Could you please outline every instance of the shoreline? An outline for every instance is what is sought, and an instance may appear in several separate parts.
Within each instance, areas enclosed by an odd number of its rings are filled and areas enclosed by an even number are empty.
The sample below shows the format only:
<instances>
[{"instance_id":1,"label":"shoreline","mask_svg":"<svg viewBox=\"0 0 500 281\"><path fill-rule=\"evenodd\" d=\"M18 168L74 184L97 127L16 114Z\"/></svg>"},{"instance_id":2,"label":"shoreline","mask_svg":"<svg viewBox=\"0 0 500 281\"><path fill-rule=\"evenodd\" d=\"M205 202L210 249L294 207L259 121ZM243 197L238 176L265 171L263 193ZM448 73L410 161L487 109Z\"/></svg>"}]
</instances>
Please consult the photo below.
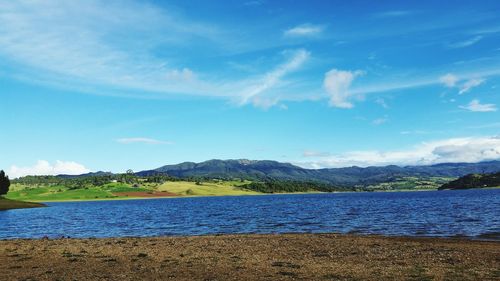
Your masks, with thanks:
<instances>
[{"instance_id":1,"label":"shoreline","mask_svg":"<svg viewBox=\"0 0 500 281\"><path fill-rule=\"evenodd\" d=\"M230 197L253 196L285 195L297 195L320 194L336 194L359 193L384 193L407 192L418 192L441 191L455 191L478 190L485 190L500 189L500 187L490 187L488 188L460 189L448 189L444 190L434 189L419 189L389 190L363 191L340 191L324 192L320 191L302 192L271 193L249 194L239 194L217 195L189 195L167 196L143 197L130 197L108 198L75 199L63 200L31 200L30 202L44 203L71 202L76 202L109 201L123 200L164 199L193 198L208 197Z\"/></svg>"},{"instance_id":2,"label":"shoreline","mask_svg":"<svg viewBox=\"0 0 500 281\"><path fill-rule=\"evenodd\" d=\"M387 190L365 191L344 191L322 192L320 191L304 192L270 193L250 194L239 194L217 195L189 195L167 196L141 197L128 197L106 198L77 199L57 200L35 200L23 201L16 199L12 199L4 198L8 200L36 204L41 204L43 205L38 207L50 207L42 204L45 203L53 203L76 202L90 202L109 201L132 200L168 199L190 198L211 197L229 197L252 196L286 195L296 195L319 194L333 194L356 193L384 193L407 192L411 192L448 191L484 190L500 189L500 187L489 187L485 188L457 189L445 189L441 190L437 189L421 189ZM10 208L13 209L22 209L23 207L19 207L17 208ZM8 209L0 209L0 210L10 210ZM34 208L32 207L24 207L26 208Z\"/></svg>"},{"instance_id":3,"label":"shoreline","mask_svg":"<svg viewBox=\"0 0 500 281\"><path fill-rule=\"evenodd\" d=\"M250 194L239 194L217 195L189 195L167 196L143 197L128 197L106 198L79 199L57 200L31 200L31 202L42 203L50 203L73 202L84 202L107 201L132 200L139 200L162 199L170 199L189 198L212 197L230 197L253 196L258 196L281 195L285 195L316 194L341 193L345 192L297 192L295 193L272 193Z\"/></svg>"},{"instance_id":4,"label":"shoreline","mask_svg":"<svg viewBox=\"0 0 500 281\"><path fill-rule=\"evenodd\" d=\"M167 279L182 280L371 280L399 280L403 279L422 280L494 280L500 278L499 262L500 242L470 240L461 238L397 237L325 233L321 234L248 234L135 238L43 239L0 240L0 276L7 276L11 279L28 279L45 280L66 279L68 275L77 280L163 280Z\"/></svg>"},{"instance_id":5,"label":"shoreline","mask_svg":"<svg viewBox=\"0 0 500 281\"><path fill-rule=\"evenodd\" d=\"M420 189L418 190L398 190L376 191L340 191L324 192L320 191L302 192L294 192L272 193L246 194L239 194L217 195L189 195L167 196L143 197L127 197L105 198L78 199L56 200L30 200L30 202L42 203L61 202L79 202L106 201L127 200L160 199L192 198L209 197L229 197L252 196L258 196L281 195L296 195L319 194L332 194L355 193L371 193L378 192L376 193L391 192L410 192L433 191L439 191L436 189ZM16 199L8 199L11 200L18 200Z\"/></svg>"},{"instance_id":6,"label":"shoreline","mask_svg":"<svg viewBox=\"0 0 500 281\"><path fill-rule=\"evenodd\" d=\"M205 238L231 236L273 236L302 235L306 236L310 235L314 236L319 235L331 235L347 237L370 238L412 240L430 240L443 241L470 242L485 242L500 243L500 239L490 238L484 238L473 236L464 236L460 235L450 236L421 236L399 235L370 234L356 233L325 232L285 232L281 233L222 233L183 235L175 235L141 236L124 236L102 237L72 237L68 236L52 237L47 236L43 237L23 238L24 237L14 238L0 238L0 243L10 241L25 241L25 242L46 240L47 241L74 240L102 240L125 239L159 239L182 238Z\"/></svg>"},{"instance_id":7,"label":"shoreline","mask_svg":"<svg viewBox=\"0 0 500 281\"><path fill-rule=\"evenodd\" d=\"M0 196L0 211L4 211L16 209L37 208L46 207L48 206L40 202L28 201L22 201L10 199L5 198Z\"/></svg>"}]
</instances>

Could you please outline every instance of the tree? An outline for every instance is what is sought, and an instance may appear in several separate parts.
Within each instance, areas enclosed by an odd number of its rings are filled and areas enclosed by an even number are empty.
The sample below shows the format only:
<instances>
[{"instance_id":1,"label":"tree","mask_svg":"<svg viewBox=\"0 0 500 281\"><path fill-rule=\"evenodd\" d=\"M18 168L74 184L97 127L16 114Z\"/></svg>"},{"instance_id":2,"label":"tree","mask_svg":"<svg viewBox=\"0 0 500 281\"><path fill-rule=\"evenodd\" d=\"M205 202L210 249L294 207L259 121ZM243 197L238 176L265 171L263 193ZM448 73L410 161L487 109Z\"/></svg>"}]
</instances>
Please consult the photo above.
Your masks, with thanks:
<instances>
[{"instance_id":1,"label":"tree","mask_svg":"<svg viewBox=\"0 0 500 281\"><path fill-rule=\"evenodd\" d=\"M10 181L8 177L9 176L6 176L4 171L2 170L0 170L0 195L6 194L9 191Z\"/></svg>"}]
</instances>

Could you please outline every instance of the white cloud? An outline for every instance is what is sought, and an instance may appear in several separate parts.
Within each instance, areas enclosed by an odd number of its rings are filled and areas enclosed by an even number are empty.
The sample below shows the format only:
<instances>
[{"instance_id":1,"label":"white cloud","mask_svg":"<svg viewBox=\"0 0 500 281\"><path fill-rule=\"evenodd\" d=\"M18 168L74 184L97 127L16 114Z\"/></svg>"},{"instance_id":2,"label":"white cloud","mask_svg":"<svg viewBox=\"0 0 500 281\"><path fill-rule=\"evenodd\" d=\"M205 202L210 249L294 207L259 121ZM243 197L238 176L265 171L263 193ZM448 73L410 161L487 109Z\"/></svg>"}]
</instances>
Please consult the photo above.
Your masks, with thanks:
<instances>
[{"instance_id":1,"label":"white cloud","mask_svg":"<svg viewBox=\"0 0 500 281\"><path fill-rule=\"evenodd\" d=\"M248 79L233 79L209 72L201 73L182 62L182 55L193 46L204 46L221 54L226 54L234 44L231 33L206 22L197 22L171 10L147 3L126 0L117 2L112 1L90 0L84 2L48 0L25 3L21 1L0 1L0 68L6 61L13 70L11 75L28 81L104 95L132 97L167 97L173 95L212 96L247 101L261 107L267 107L277 104L280 97L254 97L279 85L284 76L298 68L309 56L309 52L302 50L287 52L293 56L288 63L274 67L265 75ZM312 32L323 28L315 25L304 25L302 29L296 29L292 34ZM167 48L168 52L156 52ZM256 4L263 1L252 1Z\"/></svg>"},{"instance_id":2,"label":"white cloud","mask_svg":"<svg viewBox=\"0 0 500 281\"><path fill-rule=\"evenodd\" d=\"M251 86L246 86L239 96L239 104L242 105L249 103L251 103L258 107L267 108L278 103L279 99L276 97L263 97L260 95L276 86L280 83L282 78L288 74L300 68L307 60L310 56L309 52L303 49L300 49L295 51L291 52L291 57L287 62L277 67L277 68L252 82L250 81Z\"/></svg>"},{"instance_id":3,"label":"white cloud","mask_svg":"<svg viewBox=\"0 0 500 281\"><path fill-rule=\"evenodd\" d=\"M386 109L390 108L389 107L385 100L386 99L381 98L377 98L375 101L375 103L379 104L381 106Z\"/></svg>"},{"instance_id":4,"label":"white cloud","mask_svg":"<svg viewBox=\"0 0 500 281\"><path fill-rule=\"evenodd\" d=\"M124 89L146 91L157 94L221 95L216 91L211 91L213 86L193 80L188 84L183 80L193 78L193 71L186 68L179 68L172 64L175 58L158 56L150 51L167 46L175 50L181 50L194 41L209 44L217 39L222 40L218 29L206 23L201 24L161 8L148 4L126 0L117 2L111 1L91 0L83 2L49 0L45 1L4 1L0 3L0 59L4 61L8 60L15 71L31 81L95 92L104 86L120 92ZM107 89L105 93L113 92Z\"/></svg>"},{"instance_id":5,"label":"white cloud","mask_svg":"<svg viewBox=\"0 0 500 281\"><path fill-rule=\"evenodd\" d=\"M480 41L483 37L479 35L464 41L454 43L449 45L450 48L462 48L470 46L475 44Z\"/></svg>"},{"instance_id":6,"label":"white cloud","mask_svg":"<svg viewBox=\"0 0 500 281\"><path fill-rule=\"evenodd\" d=\"M478 86L482 84L485 80L480 78L474 78L467 81L461 86L460 87L459 94L463 94L467 92L473 88Z\"/></svg>"},{"instance_id":7,"label":"white cloud","mask_svg":"<svg viewBox=\"0 0 500 281\"><path fill-rule=\"evenodd\" d=\"M178 70L176 69L168 71L166 75L167 80L179 81L184 82L191 82L195 79L195 75L192 70L191 70L187 68L182 68L184 69Z\"/></svg>"},{"instance_id":8,"label":"white cloud","mask_svg":"<svg viewBox=\"0 0 500 281\"><path fill-rule=\"evenodd\" d=\"M424 134L428 134L432 132L421 130L412 130L410 131L401 131L400 134L405 135L411 135L415 134L417 135Z\"/></svg>"},{"instance_id":9,"label":"white cloud","mask_svg":"<svg viewBox=\"0 0 500 281\"><path fill-rule=\"evenodd\" d=\"M92 172L83 165L72 161L63 161L57 160L53 165L47 161L43 160L38 160L36 164L32 166L28 167L19 167L15 165L11 166L6 173L12 178L16 178L28 175L58 175L62 174L73 175L77 175Z\"/></svg>"},{"instance_id":10,"label":"white cloud","mask_svg":"<svg viewBox=\"0 0 500 281\"><path fill-rule=\"evenodd\" d=\"M421 143L405 150L391 151L354 151L341 154L328 156L313 162L299 162L295 164L305 167L312 168L344 167L351 166L381 166L394 164L399 165L426 165L439 163L456 162L475 162L500 159L500 137L468 137L466 138L456 138L427 142Z\"/></svg>"},{"instance_id":11,"label":"white cloud","mask_svg":"<svg viewBox=\"0 0 500 281\"><path fill-rule=\"evenodd\" d=\"M116 140L118 142L124 144L140 143L151 144L174 144L171 142L158 140L156 139L141 137L135 137L131 138L120 138Z\"/></svg>"},{"instance_id":12,"label":"white cloud","mask_svg":"<svg viewBox=\"0 0 500 281\"><path fill-rule=\"evenodd\" d=\"M372 121L372 124L375 125L381 125L387 122L388 121L390 120L386 117L382 117L384 118L378 118Z\"/></svg>"},{"instance_id":13,"label":"white cloud","mask_svg":"<svg viewBox=\"0 0 500 281\"><path fill-rule=\"evenodd\" d=\"M351 88L350 94L355 95L363 95L387 92L401 90L423 87L431 86L444 83L437 74L430 74L432 75L403 79L395 77L386 77L383 81L379 80L374 83L364 83ZM500 75L500 67L496 66L491 68L482 70L476 69L469 72L462 72L455 77L460 77L456 83L454 87L468 91L477 84L481 84L487 80L477 77L491 77ZM458 83L464 79L468 79L464 84Z\"/></svg>"},{"instance_id":14,"label":"white cloud","mask_svg":"<svg viewBox=\"0 0 500 281\"><path fill-rule=\"evenodd\" d=\"M259 6L264 4L266 2L258 0L253 0L255 1L248 1L243 4L245 6Z\"/></svg>"},{"instance_id":15,"label":"white cloud","mask_svg":"<svg viewBox=\"0 0 500 281\"><path fill-rule=\"evenodd\" d=\"M324 30L324 26L318 25L307 24L303 24L289 29L284 32L284 36L291 37L306 37L315 36L321 34Z\"/></svg>"},{"instance_id":16,"label":"white cloud","mask_svg":"<svg viewBox=\"0 0 500 281\"><path fill-rule=\"evenodd\" d=\"M401 17L409 15L414 13L414 11L404 10L394 10L392 11L388 11L375 14L373 15L377 18L386 18Z\"/></svg>"},{"instance_id":17,"label":"white cloud","mask_svg":"<svg viewBox=\"0 0 500 281\"><path fill-rule=\"evenodd\" d=\"M350 100L353 96L349 89L351 85L355 78L363 74L363 71L346 71L333 69L328 72L325 75L323 86L330 98L329 104L332 106L342 108L351 108L354 106Z\"/></svg>"},{"instance_id":18,"label":"white cloud","mask_svg":"<svg viewBox=\"0 0 500 281\"><path fill-rule=\"evenodd\" d=\"M450 73L449 73L445 75L444 75L439 78L439 81L445 85L447 87L455 87L456 83L459 81L458 77Z\"/></svg>"},{"instance_id":19,"label":"white cloud","mask_svg":"<svg viewBox=\"0 0 500 281\"><path fill-rule=\"evenodd\" d=\"M465 109L474 112L488 112L497 111L496 105L494 104L481 104L479 100L478 99L474 99L467 105L463 106L459 106L459 108Z\"/></svg>"},{"instance_id":20,"label":"white cloud","mask_svg":"<svg viewBox=\"0 0 500 281\"><path fill-rule=\"evenodd\" d=\"M484 83L486 79L480 78L471 78L459 84L460 80L456 75L449 73L445 75L444 75L439 78L439 81L445 86L451 88L458 88L459 90L458 94L459 93L460 95L465 93L469 91L473 88L478 86Z\"/></svg>"},{"instance_id":21,"label":"white cloud","mask_svg":"<svg viewBox=\"0 0 500 281\"><path fill-rule=\"evenodd\" d=\"M93 0L83 1L67 1L48 0L44 1L0 1L0 68L8 65L7 75L21 79L98 94L131 97L163 97L173 95L215 96L233 100L240 99L258 106L267 107L278 104L280 100L296 100L319 99L324 96L320 89L313 90L309 83L302 88L290 82L286 88L280 80L287 72L276 79L272 77L280 76L279 67L269 66L270 71L263 77L239 80L220 76L216 73L202 73L194 66L184 63L182 55L193 46L205 46L216 55L225 55L229 51L240 51L243 44L254 50L261 47L262 43L245 41L241 45L234 41L235 35L231 30L220 28L216 25L191 19L181 13L149 3L129 0L116 1ZM349 96L425 86L438 83L433 75L428 77L403 81L397 76L384 79L343 93ZM298 37L319 36L325 32L326 25L302 24L285 31L284 36ZM333 91L337 97L330 97L330 105L347 108L353 105L348 98L339 97L338 89ZM409 11L388 11L385 16L402 16ZM259 95L273 88L273 97ZM498 66L490 65L494 74L498 74ZM249 1L248 4L257 4L263 1ZM252 92L259 96L252 99Z\"/></svg>"},{"instance_id":22,"label":"white cloud","mask_svg":"<svg viewBox=\"0 0 500 281\"><path fill-rule=\"evenodd\" d=\"M305 150L303 153L303 157L323 157L330 156L331 154L327 152L323 152L310 150Z\"/></svg>"}]
</instances>

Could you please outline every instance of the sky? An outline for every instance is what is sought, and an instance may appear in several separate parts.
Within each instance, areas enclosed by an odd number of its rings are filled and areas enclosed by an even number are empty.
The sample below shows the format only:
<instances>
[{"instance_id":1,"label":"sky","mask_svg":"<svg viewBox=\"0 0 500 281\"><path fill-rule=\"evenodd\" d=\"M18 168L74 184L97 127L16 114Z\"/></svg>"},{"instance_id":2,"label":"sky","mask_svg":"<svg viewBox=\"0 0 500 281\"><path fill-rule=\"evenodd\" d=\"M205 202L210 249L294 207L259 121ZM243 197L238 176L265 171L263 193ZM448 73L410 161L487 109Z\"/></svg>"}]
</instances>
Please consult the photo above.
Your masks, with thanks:
<instances>
[{"instance_id":1,"label":"sky","mask_svg":"<svg viewBox=\"0 0 500 281\"><path fill-rule=\"evenodd\" d=\"M0 2L0 119L2 123L0 137L0 167L12 178L30 174L77 174L93 171L125 172L128 168L137 171L188 161L200 162L211 159L266 159L292 163L305 168L386 165L423 165L447 162L474 162L500 159L500 1L270 1L262 0L222 1L98 1L13 0Z\"/></svg>"}]
</instances>

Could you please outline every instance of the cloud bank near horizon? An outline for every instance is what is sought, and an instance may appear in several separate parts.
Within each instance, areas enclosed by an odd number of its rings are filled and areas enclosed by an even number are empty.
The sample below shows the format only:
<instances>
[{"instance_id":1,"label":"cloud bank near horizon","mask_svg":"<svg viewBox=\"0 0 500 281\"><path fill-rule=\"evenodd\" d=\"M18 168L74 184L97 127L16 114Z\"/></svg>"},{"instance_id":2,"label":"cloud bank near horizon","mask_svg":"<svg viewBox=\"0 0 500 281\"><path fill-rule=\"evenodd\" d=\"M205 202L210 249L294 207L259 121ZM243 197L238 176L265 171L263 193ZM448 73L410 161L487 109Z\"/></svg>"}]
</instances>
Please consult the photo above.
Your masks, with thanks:
<instances>
[{"instance_id":1,"label":"cloud bank near horizon","mask_svg":"<svg viewBox=\"0 0 500 281\"><path fill-rule=\"evenodd\" d=\"M421 143L405 150L381 151L376 150L362 151L352 151L339 154L335 154L324 152L316 154L305 151L303 157L315 157L315 161L297 161L293 163L308 168L336 168L354 166L358 166L362 167L373 166L398 165L402 166L411 165L429 165L441 163L455 163L462 162L471 163L492 160L500 160L500 136L493 136L489 137L475 137L455 138L426 142Z\"/></svg>"},{"instance_id":2,"label":"cloud bank near horizon","mask_svg":"<svg viewBox=\"0 0 500 281\"><path fill-rule=\"evenodd\" d=\"M45 160L39 160L32 166L28 166L20 167L13 164L5 173L11 178L16 178L25 176L30 175L58 175L62 174L73 175L78 175L88 173L92 171L83 165L79 163L72 161L64 161L56 160L53 164Z\"/></svg>"},{"instance_id":3,"label":"cloud bank near horizon","mask_svg":"<svg viewBox=\"0 0 500 281\"><path fill-rule=\"evenodd\" d=\"M307 150L303 151L303 158L311 158L311 161L293 161L292 163L299 166L312 169L329 168L337 168L355 166L365 167L370 166L376 166L397 165L402 166L413 165L417 166L422 165L429 165L443 163L472 163L484 161L500 160L500 136L492 136L488 137L471 137L446 139L420 143L406 150L382 151L373 150L367 151L352 151L340 154ZM62 174L75 175L87 173L92 171L83 165L72 161L62 161L58 160L52 164L44 160L39 160L35 165L25 167L11 166L6 172L11 178L15 178L30 175L57 175Z\"/></svg>"}]
</instances>

